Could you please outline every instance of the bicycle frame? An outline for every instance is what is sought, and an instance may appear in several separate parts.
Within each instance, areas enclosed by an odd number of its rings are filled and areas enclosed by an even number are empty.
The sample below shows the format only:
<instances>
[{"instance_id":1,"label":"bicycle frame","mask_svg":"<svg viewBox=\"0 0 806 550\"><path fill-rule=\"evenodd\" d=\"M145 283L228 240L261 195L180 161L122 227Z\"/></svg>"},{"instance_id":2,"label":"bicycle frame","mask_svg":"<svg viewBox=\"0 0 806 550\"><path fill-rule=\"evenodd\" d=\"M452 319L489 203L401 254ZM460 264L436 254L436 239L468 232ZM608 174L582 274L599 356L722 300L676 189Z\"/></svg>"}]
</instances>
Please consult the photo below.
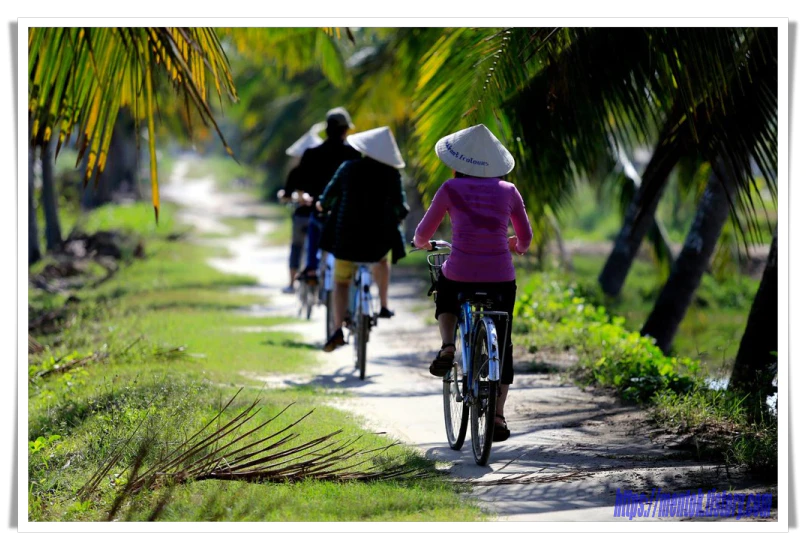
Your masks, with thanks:
<instances>
[{"instance_id":1,"label":"bicycle frame","mask_svg":"<svg viewBox=\"0 0 806 550\"><path fill-rule=\"evenodd\" d=\"M321 256L325 255L324 267L324 271L323 286L325 291L333 291L333 277L335 266L335 259L333 254L327 253L320 250L320 263L321 261Z\"/></svg>"},{"instance_id":2,"label":"bicycle frame","mask_svg":"<svg viewBox=\"0 0 806 550\"><path fill-rule=\"evenodd\" d=\"M359 263L356 270L350 290L350 303L352 306L351 317L355 322L356 318L356 313L362 313L374 318L374 313L371 294L372 278L371 271L369 263Z\"/></svg>"},{"instance_id":3,"label":"bicycle frame","mask_svg":"<svg viewBox=\"0 0 806 550\"><path fill-rule=\"evenodd\" d=\"M487 333L492 338L492 344L488 352L488 380L495 381L500 381L500 351L499 340L495 323L495 317L505 316L508 324L509 320L507 312L487 310L474 310L470 300L465 300L460 307L459 326L462 342L462 370L466 380L474 380L470 368L469 362L464 359L472 357L472 348L476 334L474 328L476 320L480 318L486 325ZM473 397L478 396L478 388L475 382L470 389Z\"/></svg>"},{"instance_id":4,"label":"bicycle frame","mask_svg":"<svg viewBox=\"0 0 806 550\"><path fill-rule=\"evenodd\" d=\"M489 304L496 302L487 300L492 297L483 292L476 291L469 297L463 296L459 305L457 329L461 338L461 388L457 362L445 374L443 380L443 412L448 442L451 449L460 450L465 440L469 419L472 423L471 436L476 464L487 465L495 430L493 416L497 410L501 371L502 351L507 345L507 335L511 320L508 312L487 309ZM437 253L427 256L432 285L428 293L429 297L440 286L439 282L447 254L441 251L453 248L449 242L432 240L429 247L424 249ZM499 327L505 332L499 336Z\"/></svg>"}]
</instances>

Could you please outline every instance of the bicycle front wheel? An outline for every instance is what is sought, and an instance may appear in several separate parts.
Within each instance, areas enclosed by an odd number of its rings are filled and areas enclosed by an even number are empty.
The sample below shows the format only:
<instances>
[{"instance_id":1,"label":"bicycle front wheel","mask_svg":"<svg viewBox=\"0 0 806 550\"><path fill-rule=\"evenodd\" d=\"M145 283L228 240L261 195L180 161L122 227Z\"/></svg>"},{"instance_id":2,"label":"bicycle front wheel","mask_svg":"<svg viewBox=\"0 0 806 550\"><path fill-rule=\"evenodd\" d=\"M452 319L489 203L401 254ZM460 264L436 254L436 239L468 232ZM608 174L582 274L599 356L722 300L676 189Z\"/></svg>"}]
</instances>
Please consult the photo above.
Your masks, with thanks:
<instances>
[{"instance_id":1,"label":"bicycle front wheel","mask_svg":"<svg viewBox=\"0 0 806 550\"><path fill-rule=\"evenodd\" d=\"M366 368L366 351L370 327L370 317L366 315L361 315L355 321L355 332L354 337L356 356L356 367L359 371L360 379L364 381Z\"/></svg>"},{"instance_id":2,"label":"bicycle front wheel","mask_svg":"<svg viewBox=\"0 0 806 550\"><path fill-rule=\"evenodd\" d=\"M447 439L451 449L458 450L462 448L466 435L469 409L464 399L465 389L465 380L461 366L454 362L453 368L445 376L443 380L443 402L444 416Z\"/></svg>"},{"instance_id":3,"label":"bicycle front wheel","mask_svg":"<svg viewBox=\"0 0 806 550\"><path fill-rule=\"evenodd\" d=\"M478 465L486 465L488 461L493 437L498 390L498 381L489 380L489 362L491 345L489 332L482 318L476 322L476 327L473 344L472 369L472 386L475 390L475 394L471 398L470 411L471 435L475 460Z\"/></svg>"}]
</instances>

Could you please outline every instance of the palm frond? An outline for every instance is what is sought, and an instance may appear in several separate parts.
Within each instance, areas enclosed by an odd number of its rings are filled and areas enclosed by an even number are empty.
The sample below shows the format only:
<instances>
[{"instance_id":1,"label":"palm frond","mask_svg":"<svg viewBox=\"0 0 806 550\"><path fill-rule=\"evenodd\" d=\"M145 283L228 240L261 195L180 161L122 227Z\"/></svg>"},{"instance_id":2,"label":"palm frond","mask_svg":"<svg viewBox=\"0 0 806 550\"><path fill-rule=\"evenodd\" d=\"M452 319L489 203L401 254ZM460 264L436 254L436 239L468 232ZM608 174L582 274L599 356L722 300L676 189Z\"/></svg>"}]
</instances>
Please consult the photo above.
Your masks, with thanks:
<instances>
[{"instance_id":1,"label":"palm frond","mask_svg":"<svg viewBox=\"0 0 806 550\"><path fill-rule=\"evenodd\" d=\"M28 105L33 124L30 139L33 146L45 145L58 128L58 150L68 138L75 127L79 129L77 166L86 158L85 185L95 173L96 180L103 171L114 124L121 107L128 106L137 121L146 120L148 124L151 166L152 199L157 217L159 210L154 114L158 107L154 92L158 82L168 82L200 116L203 121L215 128L224 145L229 149L210 108L208 87L214 88L219 97L226 95L233 99L236 95L227 58L213 30L208 28L78 28L38 27L29 29L29 88Z\"/></svg>"},{"instance_id":2,"label":"palm frond","mask_svg":"<svg viewBox=\"0 0 806 550\"><path fill-rule=\"evenodd\" d=\"M210 479L268 483L283 483L307 480L341 482L413 479L433 475L430 471L398 461L385 459L382 454L397 443L390 443L367 449L356 446L359 438L338 439L341 429L299 443L300 434L294 431L314 410L281 427L273 428L294 403L288 405L278 413L262 422L257 420L261 409L257 399L240 411L227 417L240 390L206 424L183 442L167 452L160 452L154 460L152 450L140 444L125 485L115 501L120 504L125 497L147 490ZM119 448L110 457L78 492L85 499L97 490L103 477L118 466L125 453ZM146 438L143 445L155 447L153 438ZM123 445L130 445L133 433Z\"/></svg>"},{"instance_id":3,"label":"palm frond","mask_svg":"<svg viewBox=\"0 0 806 550\"><path fill-rule=\"evenodd\" d=\"M336 88L349 84L349 76L345 66L343 54L338 45L339 34L330 29L316 28L218 28L218 32L227 43L232 45L239 55L247 60L258 63L267 71L272 71L283 78L290 79L313 68L318 69Z\"/></svg>"},{"instance_id":4,"label":"palm frond","mask_svg":"<svg viewBox=\"0 0 806 550\"><path fill-rule=\"evenodd\" d=\"M441 137L467 127L481 123L486 124L510 150L516 149L515 135L511 131L511 123L500 107L504 98L518 90L527 80L537 61L526 63L520 55L528 45L532 36L551 33L551 29L479 29L458 28L443 30L422 57L415 95L414 134L423 190L432 193L450 172L433 153L434 146Z\"/></svg>"}]
</instances>

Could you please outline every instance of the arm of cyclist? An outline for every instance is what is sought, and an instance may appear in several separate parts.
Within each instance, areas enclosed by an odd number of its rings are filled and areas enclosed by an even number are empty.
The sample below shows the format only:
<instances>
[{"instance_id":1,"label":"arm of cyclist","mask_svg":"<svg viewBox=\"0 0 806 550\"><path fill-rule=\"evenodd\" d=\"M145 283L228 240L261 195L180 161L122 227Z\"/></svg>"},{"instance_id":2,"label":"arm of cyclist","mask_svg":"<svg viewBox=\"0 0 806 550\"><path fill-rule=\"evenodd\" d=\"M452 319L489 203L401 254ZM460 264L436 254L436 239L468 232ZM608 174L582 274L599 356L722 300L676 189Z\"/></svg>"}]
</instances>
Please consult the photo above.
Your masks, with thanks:
<instances>
[{"instance_id":1,"label":"arm of cyclist","mask_svg":"<svg viewBox=\"0 0 806 550\"><path fill-rule=\"evenodd\" d=\"M403 181L400 177L400 173L398 172L395 192L397 193L398 201L394 208L397 219L400 222L404 221L411 211L408 201L406 201L406 192L403 188Z\"/></svg>"},{"instance_id":2,"label":"arm of cyclist","mask_svg":"<svg viewBox=\"0 0 806 550\"><path fill-rule=\"evenodd\" d=\"M510 250L522 255L529 249L533 235L533 233L522 197L515 186L512 187L511 208L511 213L510 218L516 235L509 238L509 246Z\"/></svg>"},{"instance_id":3,"label":"arm of cyclist","mask_svg":"<svg viewBox=\"0 0 806 550\"><path fill-rule=\"evenodd\" d=\"M432 249L432 245L429 241L436 231L443 219L448 209L447 195L440 186L423 218L416 228L413 243L416 248Z\"/></svg>"},{"instance_id":4,"label":"arm of cyclist","mask_svg":"<svg viewBox=\"0 0 806 550\"><path fill-rule=\"evenodd\" d=\"M345 177L344 162L337 170L330 181L327 185L322 193L318 198L316 205L317 210L326 212L335 208L340 200L342 180Z\"/></svg>"},{"instance_id":5,"label":"arm of cyclist","mask_svg":"<svg viewBox=\"0 0 806 550\"><path fill-rule=\"evenodd\" d=\"M277 198L282 202L290 202L293 198L293 194L296 190L297 183L299 180L298 176L299 172L299 166L292 168L287 177L284 188L278 191Z\"/></svg>"},{"instance_id":6,"label":"arm of cyclist","mask_svg":"<svg viewBox=\"0 0 806 550\"><path fill-rule=\"evenodd\" d=\"M410 212L410 209L407 203L406 193L403 188L402 181L398 172L396 180L396 187L395 191L398 197L397 203L394 206L394 213L398 222L402 222L407 217Z\"/></svg>"}]
</instances>

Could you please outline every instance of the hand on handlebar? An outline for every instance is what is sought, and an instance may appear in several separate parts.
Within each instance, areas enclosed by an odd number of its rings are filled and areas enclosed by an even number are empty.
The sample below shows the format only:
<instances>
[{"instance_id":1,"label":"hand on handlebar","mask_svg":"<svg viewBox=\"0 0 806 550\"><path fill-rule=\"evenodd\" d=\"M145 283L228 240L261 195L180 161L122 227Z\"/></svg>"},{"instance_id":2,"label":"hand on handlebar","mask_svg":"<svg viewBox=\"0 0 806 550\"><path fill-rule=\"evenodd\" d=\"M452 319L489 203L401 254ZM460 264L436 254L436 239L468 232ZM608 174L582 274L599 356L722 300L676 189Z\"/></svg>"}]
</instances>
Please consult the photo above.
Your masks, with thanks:
<instances>
[{"instance_id":1,"label":"hand on handlebar","mask_svg":"<svg viewBox=\"0 0 806 550\"><path fill-rule=\"evenodd\" d=\"M518 240L517 236L512 236L508 237L508 247L511 252L519 255L523 255L523 253L519 252L518 252L517 248Z\"/></svg>"},{"instance_id":2,"label":"hand on handlebar","mask_svg":"<svg viewBox=\"0 0 806 550\"><path fill-rule=\"evenodd\" d=\"M420 248L416 246L413 239L410 244L416 249L420 250L431 251L451 249L451 243L441 240L428 240L428 248Z\"/></svg>"}]
</instances>

